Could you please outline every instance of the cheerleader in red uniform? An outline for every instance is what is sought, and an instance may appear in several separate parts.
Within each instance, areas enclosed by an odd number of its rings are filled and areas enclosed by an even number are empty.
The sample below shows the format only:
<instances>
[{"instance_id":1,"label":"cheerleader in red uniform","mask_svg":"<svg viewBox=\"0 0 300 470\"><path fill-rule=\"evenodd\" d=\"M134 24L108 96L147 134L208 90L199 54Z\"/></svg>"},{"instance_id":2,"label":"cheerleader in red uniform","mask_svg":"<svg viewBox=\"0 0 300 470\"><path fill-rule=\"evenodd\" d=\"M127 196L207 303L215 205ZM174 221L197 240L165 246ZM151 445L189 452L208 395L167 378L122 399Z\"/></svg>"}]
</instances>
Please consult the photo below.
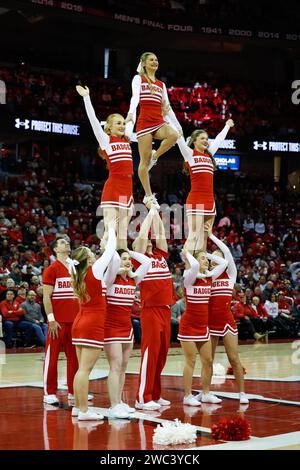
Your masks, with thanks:
<instances>
[{"instance_id":1,"label":"cheerleader in red uniform","mask_svg":"<svg viewBox=\"0 0 300 470\"><path fill-rule=\"evenodd\" d=\"M203 252L198 253L196 260L188 251L184 250L183 255L186 259L186 269L184 272L184 283L186 302L186 309L180 320L178 338L180 340L185 359L185 364L183 373L185 393L183 404L193 406L199 406L200 402L192 394L192 381L196 358L195 351L195 345L200 357L202 366L201 373L201 380L203 388L201 399L202 403L220 403L221 399L210 393L210 387L212 375L212 356L211 343L208 322L209 302L211 294L211 286L213 281L225 270L228 262L217 256L210 255ZM209 264L208 259L215 261L217 265L212 271L208 271Z\"/></svg>"},{"instance_id":2,"label":"cheerleader in red uniform","mask_svg":"<svg viewBox=\"0 0 300 470\"><path fill-rule=\"evenodd\" d=\"M188 235L185 246L188 251L206 250L208 233L211 229L216 213L213 186L213 173L216 168L213 157L222 142L225 138L230 128L234 126L234 122L230 118L223 129L209 146L208 139L208 134L202 130L195 130L192 134L187 145L183 137L180 137L177 142L183 157L187 164L190 176L191 184L191 189L186 201L186 210L188 221Z\"/></svg>"},{"instance_id":3,"label":"cheerleader in red uniform","mask_svg":"<svg viewBox=\"0 0 300 470\"><path fill-rule=\"evenodd\" d=\"M178 134L177 130L181 133L181 127L173 111L170 106L167 92L165 84L156 78L155 74L158 68L158 60L155 54L148 52L142 54L139 65L137 69L138 73L133 79L132 84L132 96L126 122L132 121L134 124L136 117L136 109L139 104L140 110L136 127L140 160L138 173L145 192L144 204L151 202L156 208L160 208L155 197L152 193L149 178L149 171L156 163L158 158L173 146L178 138ZM157 139L162 141L160 146L156 151L152 151L152 144L153 138ZM163 114L167 115L168 119L172 123L172 127L167 124Z\"/></svg>"},{"instance_id":4,"label":"cheerleader in red uniform","mask_svg":"<svg viewBox=\"0 0 300 470\"><path fill-rule=\"evenodd\" d=\"M128 362L133 346L133 330L131 320L131 312L135 297L136 287L144 278L151 265L151 260L142 254L131 251L119 250L115 254L105 276L107 307L104 330L104 348L110 367L108 378L108 389L111 406L109 413L110 418L128 418L130 413L135 412L135 409L122 402L122 394L125 381L125 374ZM131 259L141 264L135 272L132 272L133 265Z\"/></svg>"},{"instance_id":5,"label":"cheerleader in red uniform","mask_svg":"<svg viewBox=\"0 0 300 470\"><path fill-rule=\"evenodd\" d=\"M147 256L151 262L150 268L140 285L141 301L142 306L141 317L142 340L141 345L141 361L138 390L136 396L135 408L146 410L158 410L162 406L170 405L170 401L161 398L161 374L166 362L170 342L171 320L171 307L175 302L173 283L167 262L168 256L168 246L162 221L156 209L152 208L143 222L140 229L139 236L134 240L133 245L134 250ZM152 222L155 236L155 248L148 238Z\"/></svg>"},{"instance_id":6,"label":"cheerleader in red uniform","mask_svg":"<svg viewBox=\"0 0 300 470\"><path fill-rule=\"evenodd\" d=\"M209 310L208 324L210 332L212 345L212 356L214 360L215 353L219 338L222 337L227 356L230 363L239 388L241 404L248 404L249 401L244 391L244 379L243 368L240 361L238 353L238 331L231 309L232 292L236 281L237 271L234 260L228 247L220 240L211 233L210 238L220 250L213 251L213 255L223 257L227 261L228 266L218 277L213 279L212 283ZM215 265L214 261L211 261L211 268L214 269Z\"/></svg>"},{"instance_id":7,"label":"cheerleader in red uniform","mask_svg":"<svg viewBox=\"0 0 300 470\"><path fill-rule=\"evenodd\" d=\"M72 331L72 342L76 347L76 351L79 363L79 367L74 379L74 385L75 405L72 411L72 416L78 416L78 420L98 420L104 417L95 413L88 409L88 390L89 376L99 356L99 350L103 348L104 338L104 321L106 310L106 303L105 298L102 294L102 283L105 271L112 258L116 248L116 238L114 229L111 226L108 231L109 235L106 247L102 256L96 260L90 249L86 247L78 247L72 254L72 260L70 260L70 270L72 274L73 288L80 301L80 309L74 321Z\"/></svg>"},{"instance_id":8,"label":"cheerleader in red uniform","mask_svg":"<svg viewBox=\"0 0 300 470\"><path fill-rule=\"evenodd\" d=\"M88 87L83 87L78 85L76 88L77 92L83 97L86 111L91 125L100 147L101 151L105 158L109 169L109 177L103 188L100 206L103 210L105 233L100 246L104 247L107 239L108 225L111 219L118 218L117 243L118 248L127 249L127 233L128 225L132 215L133 203L133 191L132 184L133 166L130 139L133 128L133 123L128 123L125 128L124 118L119 114L112 114L107 117L105 129L103 130L96 116L90 99Z\"/></svg>"}]
</instances>

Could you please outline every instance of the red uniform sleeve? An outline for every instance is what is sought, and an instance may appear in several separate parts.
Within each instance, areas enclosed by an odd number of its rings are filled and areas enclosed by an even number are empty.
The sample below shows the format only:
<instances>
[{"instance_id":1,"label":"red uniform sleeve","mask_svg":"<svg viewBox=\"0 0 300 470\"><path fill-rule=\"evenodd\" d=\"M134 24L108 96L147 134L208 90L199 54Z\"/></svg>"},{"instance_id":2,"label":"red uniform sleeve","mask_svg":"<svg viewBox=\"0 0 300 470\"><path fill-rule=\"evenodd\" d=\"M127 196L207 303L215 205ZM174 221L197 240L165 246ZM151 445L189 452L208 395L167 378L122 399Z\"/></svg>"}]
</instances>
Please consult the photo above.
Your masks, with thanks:
<instances>
[{"instance_id":1,"label":"red uniform sleeve","mask_svg":"<svg viewBox=\"0 0 300 470\"><path fill-rule=\"evenodd\" d=\"M44 271L42 277L42 283L48 285L54 286L55 284L56 278L56 274L54 269L53 266L48 266Z\"/></svg>"}]
</instances>

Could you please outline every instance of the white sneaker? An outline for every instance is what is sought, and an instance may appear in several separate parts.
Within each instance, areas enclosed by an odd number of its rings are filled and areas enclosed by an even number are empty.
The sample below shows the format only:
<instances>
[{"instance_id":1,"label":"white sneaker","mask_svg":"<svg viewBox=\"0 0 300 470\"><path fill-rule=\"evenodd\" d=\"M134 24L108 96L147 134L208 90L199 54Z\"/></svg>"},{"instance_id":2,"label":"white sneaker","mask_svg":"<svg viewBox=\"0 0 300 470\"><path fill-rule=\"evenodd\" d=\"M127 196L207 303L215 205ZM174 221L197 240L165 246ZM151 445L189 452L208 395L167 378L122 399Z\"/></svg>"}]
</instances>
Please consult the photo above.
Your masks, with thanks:
<instances>
[{"instance_id":1,"label":"white sneaker","mask_svg":"<svg viewBox=\"0 0 300 470\"><path fill-rule=\"evenodd\" d=\"M240 404L249 404L249 400L247 396L244 392L242 392L239 394L240 400Z\"/></svg>"},{"instance_id":2,"label":"white sneaker","mask_svg":"<svg viewBox=\"0 0 300 470\"><path fill-rule=\"evenodd\" d=\"M129 413L125 410L122 404L120 403L109 409L109 418L123 419L127 419L130 417Z\"/></svg>"},{"instance_id":3,"label":"white sneaker","mask_svg":"<svg viewBox=\"0 0 300 470\"><path fill-rule=\"evenodd\" d=\"M44 395L43 402L48 404L51 405L55 405L59 404L59 401L56 395L52 394L53 395Z\"/></svg>"},{"instance_id":4,"label":"white sneaker","mask_svg":"<svg viewBox=\"0 0 300 470\"><path fill-rule=\"evenodd\" d=\"M74 417L78 417L79 412L79 408L75 407L72 408L71 416Z\"/></svg>"},{"instance_id":5,"label":"white sneaker","mask_svg":"<svg viewBox=\"0 0 300 470\"><path fill-rule=\"evenodd\" d=\"M88 408L87 412L83 412L79 411L78 416L78 421L90 421L101 420L105 417L103 415L93 412L89 409Z\"/></svg>"},{"instance_id":6,"label":"white sneaker","mask_svg":"<svg viewBox=\"0 0 300 470\"><path fill-rule=\"evenodd\" d=\"M184 405L193 406L199 406L202 404L191 394L189 395L184 397L183 402Z\"/></svg>"},{"instance_id":7,"label":"white sneaker","mask_svg":"<svg viewBox=\"0 0 300 470\"><path fill-rule=\"evenodd\" d=\"M203 393L201 398L201 402L206 403L208 403L217 404L222 402L222 400L211 393L206 393L208 394Z\"/></svg>"},{"instance_id":8,"label":"white sneaker","mask_svg":"<svg viewBox=\"0 0 300 470\"><path fill-rule=\"evenodd\" d=\"M152 411L159 410L161 407L161 405L153 401L150 401L146 403L140 403L136 401L135 406L136 409L139 409L147 411Z\"/></svg>"},{"instance_id":9,"label":"white sneaker","mask_svg":"<svg viewBox=\"0 0 300 470\"><path fill-rule=\"evenodd\" d=\"M163 399L162 397L158 400L156 400L156 404L157 403L162 406L167 406L171 405L171 402L169 400Z\"/></svg>"},{"instance_id":10,"label":"white sneaker","mask_svg":"<svg viewBox=\"0 0 300 470\"><path fill-rule=\"evenodd\" d=\"M155 195L152 194L148 196L144 196L143 201L147 208L147 204L150 203L151 203L152 207L156 208L158 211L160 208L160 207L155 196Z\"/></svg>"},{"instance_id":11,"label":"white sneaker","mask_svg":"<svg viewBox=\"0 0 300 470\"><path fill-rule=\"evenodd\" d=\"M152 150L151 155L148 166L148 173L157 163L158 159L153 159L153 156L156 152L156 150Z\"/></svg>"},{"instance_id":12,"label":"white sneaker","mask_svg":"<svg viewBox=\"0 0 300 470\"><path fill-rule=\"evenodd\" d=\"M90 394L88 394L88 401L92 401L94 399L94 395ZM74 395L69 393L68 394L68 400L74 400Z\"/></svg>"},{"instance_id":13,"label":"white sneaker","mask_svg":"<svg viewBox=\"0 0 300 470\"><path fill-rule=\"evenodd\" d=\"M135 413L136 409L135 411L135 408L131 407L127 404L122 401L121 400L121 404L127 413Z\"/></svg>"},{"instance_id":14,"label":"white sneaker","mask_svg":"<svg viewBox=\"0 0 300 470\"><path fill-rule=\"evenodd\" d=\"M194 396L194 398L201 402L202 394L204 392L200 391L197 395Z\"/></svg>"}]
</instances>

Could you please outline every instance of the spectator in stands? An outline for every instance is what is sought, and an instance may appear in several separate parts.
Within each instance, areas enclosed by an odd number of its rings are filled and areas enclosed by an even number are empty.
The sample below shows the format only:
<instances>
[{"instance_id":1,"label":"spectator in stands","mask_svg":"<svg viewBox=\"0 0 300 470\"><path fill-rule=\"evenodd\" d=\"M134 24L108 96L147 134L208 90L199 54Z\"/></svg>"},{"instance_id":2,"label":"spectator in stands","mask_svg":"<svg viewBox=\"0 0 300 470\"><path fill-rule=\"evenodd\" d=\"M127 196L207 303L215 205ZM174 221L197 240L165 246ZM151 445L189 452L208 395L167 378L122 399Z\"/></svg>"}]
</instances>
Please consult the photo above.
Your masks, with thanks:
<instances>
[{"instance_id":1,"label":"spectator in stands","mask_svg":"<svg viewBox=\"0 0 300 470\"><path fill-rule=\"evenodd\" d=\"M29 345L29 339L31 334L32 328L31 323L23 319L24 314L24 310L20 306L18 302L14 300L14 293L11 289L6 292L6 300L3 300L0 304L0 308L1 314L3 318L3 324L5 335L5 342L7 348L12 348L13 344L13 334L20 330L25 331L26 335L25 346Z\"/></svg>"},{"instance_id":2,"label":"spectator in stands","mask_svg":"<svg viewBox=\"0 0 300 470\"><path fill-rule=\"evenodd\" d=\"M263 235L265 232L265 224L263 223L263 219L260 217L256 223L254 229L257 234Z\"/></svg>"},{"instance_id":3,"label":"spectator in stands","mask_svg":"<svg viewBox=\"0 0 300 470\"><path fill-rule=\"evenodd\" d=\"M178 340L177 338L179 326L179 322L185 310L186 306L185 298L184 294L184 290L180 287L179 290L177 287L176 292L179 297L175 304L171 306L171 342L177 342Z\"/></svg>"},{"instance_id":4,"label":"spectator in stands","mask_svg":"<svg viewBox=\"0 0 300 470\"><path fill-rule=\"evenodd\" d=\"M57 217L56 222L56 223L58 227L64 227L64 228L68 229L70 225L69 222L69 218L68 220L67 214L65 210L62 210L60 216Z\"/></svg>"},{"instance_id":5,"label":"spectator in stands","mask_svg":"<svg viewBox=\"0 0 300 470\"><path fill-rule=\"evenodd\" d=\"M275 293L276 295L276 290L272 281L268 281L266 284L265 290L264 288L262 295L262 298L264 302L269 299L270 299L272 294Z\"/></svg>"},{"instance_id":6,"label":"spectator in stands","mask_svg":"<svg viewBox=\"0 0 300 470\"><path fill-rule=\"evenodd\" d=\"M47 326L42 315L41 311L41 307L36 301L36 294L33 290L29 290L26 301L21 304L21 307L24 311L24 320L28 321L28 322L32 323L32 333L34 332L40 343L45 347L46 340L46 336Z\"/></svg>"},{"instance_id":7,"label":"spectator in stands","mask_svg":"<svg viewBox=\"0 0 300 470\"><path fill-rule=\"evenodd\" d=\"M142 334L140 322L141 310L140 291L136 289L134 304L133 302L132 310L132 314L131 316L134 333L134 335L135 343L140 344L141 342L141 334Z\"/></svg>"},{"instance_id":8,"label":"spectator in stands","mask_svg":"<svg viewBox=\"0 0 300 470\"><path fill-rule=\"evenodd\" d=\"M243 228L245 232L253 231L255 226L254 225L254 221L249 214L248 214L243 223Z\"/></svg>"},{"instance_id":9,"label":"spectator in stands","mask_svg":"<svg viewBox=\"0 0 300 470\"><path fill-rule=\"evenodd\" d=\"M22 280L22 275L21 273L22 265L21 265L17 263L12 266L11 265L12 270L9 275L9 278L11 278L17 286L21 284Z\"/></svg>"},{"instance_id":10,"label":"spectator in stands","mask_svg":"<svg viewBox=\"0 0 300 470\"><path fill-rule=\"evenodd\" d=\"M21 283L17 291L17 297L14 299L20 304L21 304L26 301L27 295L26 284L22 283Z\"/></svg>"},{"instance_id":11,"label":"spectator in stands","mask_svg":"<svg viewBox=\"0 0 300 470\"><path fill-rule=\"evenodd\" d=\"M246 297L243 291L239 293L239 298L238 302L234 304L233 309L233 313L234 317L237 322L239 331L240 332L241 327L249 332L253 338L257 340L261 339L266 335L260 334L256 331L253 323L252 318L258 317L257 312L250 306L252 305L247 304Z\"/></svg>"}]
</instances>

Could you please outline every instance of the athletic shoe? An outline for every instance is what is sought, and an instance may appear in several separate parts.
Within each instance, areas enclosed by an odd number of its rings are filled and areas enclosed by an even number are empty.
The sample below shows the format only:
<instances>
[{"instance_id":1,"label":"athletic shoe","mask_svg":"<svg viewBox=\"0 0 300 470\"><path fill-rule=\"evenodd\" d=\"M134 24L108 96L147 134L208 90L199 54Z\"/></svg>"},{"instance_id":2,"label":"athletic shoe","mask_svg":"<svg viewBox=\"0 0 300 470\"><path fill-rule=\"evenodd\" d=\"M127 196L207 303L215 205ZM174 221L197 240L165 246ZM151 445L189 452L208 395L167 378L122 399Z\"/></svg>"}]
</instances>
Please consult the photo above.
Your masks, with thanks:
<instances>
[{"instance_id":1,"label":"athletic shoe","mask_svg":"<svg viewBox=\"0 0 300 470\"><path fill-rule=\"evenodd\" d=\"M147 208L147 204L150 203L151 203L152 207L156 208L158 211L160 208L160 207L155 196L155 195L152 194L148 196L144 196L143 201Z\"/></svg>"},{"instance_id":2,"label":"athletic shoe","mask_svg":"<svg viewBox=\"0 0 300 470\"><path fill-rule=\"evenodd\" d=\"M240 400L240 404L249 404L249 399L248 399L246 394L243 392L242 391L239 395Z\"/></svg>"},{"instance_id":3,"label":"athletic shoe","mask_svg":"<svg viewBox=\"0 0 300 470\"><path fill-rule=\"evenodd\" d=\"M70 393L68 393L68 400L74 400L74 395ZM88 401L92 401L94 399L94 395L90 394L88 394Z\"/></svg>"},{"instance_id":4,"label":"athletic shoe","mask_svg":"<svg viewBox=\"0 0 300 470\"><path fill-rule=\"evenodd\" d=\"M148 172L150 172L150 171L153 167L154 166L157 164L158 159L153 159L153 156L156 152L156 150L152 150L150 160L148 166Z\"/></svg>"},{"instance_id":5,"label":"athletic shoe","mask_svg":"<svg viewBox=\"0 0 300 470\"><path fill-rule=\"evenodd\" d=\"M162 398L162 397L160 398L158 399L160 400L155 400L155 402L162 406L167 406L171 405L171 402L168 400Z\"/></svg>"},{"instance_id":6,"label":"athletic shoe","mask_svg":"<svg viewBox=\"0 0 300 470\"><path fill-rule=\"evenodd\" d=\"M199 406L202 404L191 394L189 395L184 397L183 402L184 405L193 406Z\"/></svg>"},{"instance_id":7,"label":"athletic shoe","mask_svg":"<svg viewBox=\"0 0 300 470\"><path fill-rule=\"evenodd\" d=\"M139 409L147 411L152 411L159 410L161 407L161 405L153 401L150 401L146 403L140 403L136 401L135 406L136 409Z\"/></svg>"},{"instance_id":8,"label":"athletic shoe","mask_svg":"<svg viewBox=\"0 0 300 470\"><path fill-rule=\"evenodd\" d=\"M58 405L59 403L59 401L56 395L52 394L53 395L44 395L43 402L50 405Z\"/></svg>"},{"instance_id":9,"label":"athletic shoe","mask_svg":"<svg viewBox=\"0 0 300 470\"><path fill-rule=\"evenodd\" d=\"M201 402L206 403L208 403L217 404L222 402L222 400L211 393L206 393L208 394L203 393L201 398Z\"/></svg>"},{"instance_id":10,"label":"athletic shoe","mask_svg":"<svg viewBox=\"0 0 300 470\"><path fill-rule=\"evenodd\" d=\"M74 417L78 417L79 412L79 408L75 407L72 408L71 416Z\"/></svg>"},{"instance_id":11,"label":"athletic shoe","mask_svg":"<svg viewBox=\"0 0 300 470\"><path fill-rule=\"evenodd\" d=\"M201 402L202 394L204 392L200 391L197 395L194 396L194 398Z\"/></svg>"},{"instance_id":12,"label":"athletic shoe","mask_svg":"<svg viewBox=\"0 0 300 470\"><path fill-rule=\"evenodd\" d=\"M122 401L121 400L121 404L127 413L135 413L136 409L135 411L135 408L131 407L127 404Z\"/></svg>"},{"instance_id":13,"label":"athletic shoe","mask_svg":"<svg viewBox=\"0 0 300 470\"><path fill-rule=\"evenodd\" d=\"M84 412L79 411L78 416L78 421L92 421L101 420L105 417L103 415L96 413L88 409L87 412L82 413Z\"/></svg>"},{"instance_id":14,"label":"athletic shoe","mask_svg":"<svg viewBox=\"0 0 300 470\"><path fill-rule=\"evenodd\" d=\"M129 413L125 410L122 404L120 403L109 409L109 418L123 419L127 419L130 417Z\"/></svg>"}]
</instances>

